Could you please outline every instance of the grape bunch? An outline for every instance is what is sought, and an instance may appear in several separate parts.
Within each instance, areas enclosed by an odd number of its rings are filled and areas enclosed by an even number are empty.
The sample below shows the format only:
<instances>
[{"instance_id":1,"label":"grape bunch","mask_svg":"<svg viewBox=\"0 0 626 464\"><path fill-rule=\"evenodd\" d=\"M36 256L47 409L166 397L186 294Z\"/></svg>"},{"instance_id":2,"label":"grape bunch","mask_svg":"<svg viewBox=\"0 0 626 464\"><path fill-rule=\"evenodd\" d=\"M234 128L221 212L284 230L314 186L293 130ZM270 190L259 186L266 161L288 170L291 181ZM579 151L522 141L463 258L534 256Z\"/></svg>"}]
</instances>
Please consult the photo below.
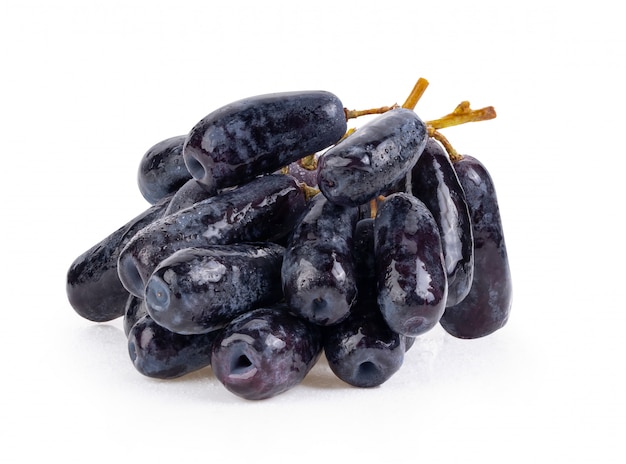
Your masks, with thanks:
<instances>
[{"instance_id":1,"label":"grape bunch","mask_svg":"<svg viewBox=\"0 0 626 464\"><path fill-rule=\"evenodd\" d=\"M70 304L81 317L100 323L122 317L131 362L142 375L167 380L210 366L215 377L232 393L250 401L273 397L299 384L323 354L336 377L355 387L380 386L398 371L415 339L440 324L450 335L468 340L489 335L507 323L511 305L511 276L494 185L487 169L474 157L458 154L440 131L444 127L496 117L492 107L473 111L465 101L443 118L423 122L414 109L428 82L420 78L404 104L359 111L347 110L334 94L323 91L282 92L242 99L212 111L184 135L171 137L151 147L139 161L138 188L150 207L75 259L68 270L66 289ZM374 117L357 129L348 129L348 120L367 114Z\"/></svg>"}]
</instances>

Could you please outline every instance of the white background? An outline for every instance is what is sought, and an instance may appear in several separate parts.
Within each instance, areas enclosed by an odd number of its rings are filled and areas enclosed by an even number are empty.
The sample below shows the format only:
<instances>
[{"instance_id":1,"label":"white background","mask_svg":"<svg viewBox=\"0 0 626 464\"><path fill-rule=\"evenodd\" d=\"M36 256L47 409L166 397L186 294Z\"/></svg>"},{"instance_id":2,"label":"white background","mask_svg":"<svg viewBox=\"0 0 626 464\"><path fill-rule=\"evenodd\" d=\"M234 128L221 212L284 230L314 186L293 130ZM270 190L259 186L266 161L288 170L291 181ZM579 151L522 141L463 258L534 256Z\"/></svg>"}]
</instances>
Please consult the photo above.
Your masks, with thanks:
<instances>
[{"instance_id":1,"label":"white background","mask_svg":"<svg viewBox=\"0 0 626 464\"><path fill-rule=\"evenodd\" d=\"M33 462L61 458L65 462L207 462L222 456L237 462L286 462L324 458L327 462L540 463L624 462L626 423L624 261L623 211L624 159L624 36L617 2L486 1L280 2L3 0L0 10L0 125L3 267L0 348L0 462ZM473 107L496 106L497 120L448 129L444 132L459 151L479 157L489 168L497 188L514 280L514 302L508 326L489 337L472 341L455 340L438 328L415 344L399 373L378 389L358 390L340 383L321 362L301 386L262 403L242 400L228 393L207 369L175 381L158 381L141 376L130 363L120 320L100 325L79 318L65 297L65 274L74 258L148 207L136 187L136 172L141 155L159 140L185 133L212 109L239 98L273 91L319 89L334 91L350 109L401 103L420 75L431 82L416 111L426 120L448 114L461 100L470 100Z\"/></svg>"}]
</instances>

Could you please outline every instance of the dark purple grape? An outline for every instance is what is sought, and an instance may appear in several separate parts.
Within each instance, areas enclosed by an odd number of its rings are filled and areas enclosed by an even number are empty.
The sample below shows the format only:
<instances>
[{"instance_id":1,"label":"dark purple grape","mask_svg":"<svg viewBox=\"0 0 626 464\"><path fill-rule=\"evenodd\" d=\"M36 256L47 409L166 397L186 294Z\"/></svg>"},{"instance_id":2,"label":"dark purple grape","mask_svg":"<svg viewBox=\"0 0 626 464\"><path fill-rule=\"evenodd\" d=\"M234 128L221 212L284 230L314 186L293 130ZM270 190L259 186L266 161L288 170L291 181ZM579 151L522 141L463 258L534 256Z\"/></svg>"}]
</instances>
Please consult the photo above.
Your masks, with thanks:
<instances>
[{"instance_id":1,"label":"dark purple grape","mask_svg":"<svg viewBox=\"0 0 626 464\"><path fill-rule=\"evenodd\" d=\"M190 173L200 182L211 189L218 189L244 183L261 174L270 173L303 157L319 151L335 143L345 134L347 126L345 113L341 101L331 93L323 91L304 91L279 93L257 96L237 101L216 110L201 120L188 134L183 151L184 160Z\"/></svg>"},{"instance_id":2,"label":"dark purple grape","mask_svg":"<svg viewBox=\"0 0 626 464\"><path fill-rule=\"evenodd\" d=\"M137 232L161 217L167 206L169 197L152 206L75 259L68 270L66 284L66 291L69 302L76 312L81 316L94 322L104 322L112 320L124 315L126 304L129 294L122 284L118 275L117 264L121 251Z\"/></svg>"},{"instance_id":3,"label":"dark purple grape","mask_svg":"<svg viewBox=\"0 0 626 464\"><path fill-rule=\"evenodd\" d=\"M389 195L380 206L375 219L375 252L378 282L377 286L378 300L381 312L392 330L407 336L418 336L433 328L438 322L444 312L447 294L447 280L441 240L436 223L431 213L421 201L406 192Z\"/></svg>"},{"instance_id":4,"label":"dark purple grape","mask_svg":"<svg viewBox=\"0 0 626 464\"><path fill-rule=\"evenodd\" d=\"M351 385L358 387L372 387L381 385L394 375L402 365L406 348L405 342L406 338L391 329L382 316L375 299L358 297L351 313L348 318L337 324L324 328L324 350L329 366L336 376Z\"/></svg>"},{"instance_id":5,"label":"dark purple grape","mask_svg":"<svg viewBox=\"0 0 626 464\"><path fill-rule=\"evenodd\" d=\"M287 311L286 307L259 308L243 314L235 319L222 330L213 345L212 368L219 381L231 392L245 399L254 400L266 399L284 392L300 383L319 358L322 349L321 334L318 327Z\"/></svg>"},{"instance_id":6,"label":"dark purple grape","mask_svg":"<svg viewBox=\"0 0 626 464\"><path fill-rule=\"evenodd\" d=\"M182 185L171 198L170 202L164 214L165 215L172 214L186 208L193 206L194 204L216 195L217 192L207 190L204 186L192 178Z\"/></svg>"},{"instance_id":7,"label":"dark purple grape","mask_svg":"<svg viewBox=\"0 0 626 464\"><path fill-rule=\"evenodd\" d=\"M123 329L126 336L128 337L131 329L136 322L140 319L147 314L147 309L144 300L134 295L129 295L125 308L123 320Z\"/></svg>"},{"instance_id":8,"label":"dark purple grape","mask_svg":"<svg viewBox=\"0 0 626 464\"><path fill-rule=\"evenodd\" d=\"M330 203L323 195L316 195L309 202L307 211L295 227L288 243L282 265L282 284L286 302L295 313L316 324L327 325L338 322L346 317L356 296L356 283L352 250L352 237L359 209Z\"/></svg>"},{"instance_id":9,"label":"dark purple grape","mask_svg":"<svg viewBox=\"0 0 626 464\"><path fill-rule=\"evenodd\" d=\"M449 157L441 145L434 139L430 138L423 152L411 173L411 193L423 202L433 215L440 232L448 280L448 289L447 306L453 306L462 300L469 292L473 277L474 261L472 227L464 192Z\"/></svg>"},{"instance_id":10,"label":"dark purple grape","mask_svg":"<svg viewBox=\"0 0 626 464\"><path fill-rule=\"evenodd\" d=\"M425 124L412 110L398 108L387 112L359 128L351 135L324 153L320 159L318 185L322 193L332 202L344 205L358 206L385 192L399 179L407 174L413 167L425 146L428 137Z\"/></svg>"},{"instance_id":11,"label":"dark purple grape","mask_svg":"<svg viewBox=\"0 0 626 464\"><path fill-rule=\"evenodd\" d=\"M219 328L238 315L259 306L276 303L282 298L280 279L284 247L270 243L247 244L239 243L230 245L215 245L202 248L187 248L177 251L159 264L147 282L145 299L148 312L155 321L171 331L183 334L205 333Z\"/></svg>"},{"instance_id":12,"label":"dark purple grape","mask_svg":"<svg viewBox=\"0 0 626 464\"><path fill-rule=\"evenodd\" d=\"M133 294L143 298L146 282L158 264L176 251L184 248L241 242L273 241L289 234L306 206L306 202L303 191L291 176L283 175L268 175L256 179L246 184L195 204L190 207L164 217L138 232L119 254L118 271L122 284Z\"/></svg>"},{"instance_id":13,"label":"dark purple grape","mask_svg":"<svg viewBox=\"0 0 626 464\"><path fill-rule=\"evenodd\" d=\"M192 177L183 161L182 150L186 135L170 137L156 144L145 153L140 162L137 177L140 192L149 203L154 204L160 200L173 194L188 180Z\"/></svg>"},{"instance_id":14,"label":"dark purple grape","mask_svg":"<svg viewBox=\"0 0 626 464\"><path fill-rule=\"evenodd\" d=\"M441 320L441 324L446 331L455 337L471 339L482 337L490 334L504 326L509 318L512 298L512 283L508 257L496 193L492 179L485 167L473 157L464 156L461 160L453 164L464 190L472 221L474 246L474 279L469 293L459 304L447 308Z\"/></svg>"},{"instance_id":15,"label":"dark purple grape","mask_svg":"<svg viewBox=\"0 0 626 464\"><path fill-rule=\"evenodd\" d=\"M205 367L210 366L213 343L219 334L219 330L205 334L183 335L172 332L164 328L151 319L149 315L145 315L132 326L128 338L128 349L131 360L138 371L144 375L152 378L167 379L177 378Z\"/></svg>"},{"instance_id":16,"label":"dark purple grape","mask_svg":"<svg viewBox=\"0 0 626 464\"><path fill-rule=\"evenodd\" d=\"M382 384L398 371L402 364L404 357L406 337L391 330L381 314L376 299L376 273L374 253L374 219L362 219L357 224L354 236L354 250L358 273L358 297L348 317L337 324L324 328L324 351L330 367L337 377L353 386L362 387L374 387Z\"/></svg>"}]
</instances>

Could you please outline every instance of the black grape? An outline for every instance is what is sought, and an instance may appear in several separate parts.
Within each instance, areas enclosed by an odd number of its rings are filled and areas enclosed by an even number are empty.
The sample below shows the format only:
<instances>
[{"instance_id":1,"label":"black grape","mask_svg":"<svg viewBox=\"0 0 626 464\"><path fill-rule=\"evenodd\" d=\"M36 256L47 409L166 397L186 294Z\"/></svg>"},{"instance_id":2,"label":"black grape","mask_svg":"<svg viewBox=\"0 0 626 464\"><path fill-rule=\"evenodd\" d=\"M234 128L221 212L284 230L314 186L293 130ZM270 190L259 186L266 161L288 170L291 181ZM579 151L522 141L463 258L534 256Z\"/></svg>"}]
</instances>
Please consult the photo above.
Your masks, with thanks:
<instances>
[{"instance_id":1,"label":"black grape","mask_svg":"<svg viewBox=\"0 0 626 464\"><path fill-rule=\"evenodd\" d=\"M165 198L149 208L75 259L68 270L66 284L66 294L71 305L78 314L87 319L97 322L104 322L112 320L123 315L129 294L121 282L118 275L117 264L121 251L137 232L158 219L161 218L168 204L169 198Z\"/></svg>"},{"instance_id":2,"label":"black grape","mask_svg":"<svg viewBox=\"0 0 626 464\"><path fill-rule=\"evenodd\" d=\"M146 283L149 277L160 262L175 252L183 248L240 242L272 241L284 237L289 234L306 206L306 202L303 191L292 177L285 175L267 175L256 179L244 185L197 203L190 207L164 217L138 232L123 249L118 259L118 271L121 281L128 291L136 296L143 297Z\"/></svg>"},{"instance_id":3,"label":"black grape","mask_svg":"<svg viewBox=\"0 0 626 464\"><path fill-rule=\"evenodd\" d=\"M288 243L282 265L282 284L286 302L293 311L310 321L322 325L328 325L338 322L346 317L356 296L356 283L352 250L352 237L359 209L330 203L324 196L318 194L309 201L308 209L295 227Z\"/></svg>"},{"instance_id":4,"label":"black grape","mask_svg":"<svg viewBox=\"0 0 626 464\"><path fill-rule=\"evenodd\" d=\"M448 280L448 295L446 305L452 306L463 300L468 293L472 282L474 269L473 242L472 227L464 192L451 161L448 155L440 144L434 139L430 138L423 152L410 175L411 182L410 186L412 194L423 202L433 215L440 232Z\"/></svg>"},{"instance_id":5,"label":"black grape","mask_svg":"<svg viewBox=\"0 0 626 464\"><path fill-rule=\"evenodd\" d=\"M319 151L335 143L345 134L347 126L345 113L341 101L331 93L323 91L304 91L267 94L236 101L214 111L199 122L188 134L183 151L184 160L190 173L200 182L212 190L241 184L261 174L270 173L303 157Z\"/></svg>"},{"instance_id":6,"label":"black grape","mask_svg":"<svg viewBox=\"0 0 626 464\"><path fill-rule=\"evenodd\" d=\"M403 362L407 338L390 329L380 312L376 298L376 276L374 252L374 219L363 219L357 223L354 242L354 249L358 272L358 297L348 317L340 323L324 328L324 352L330 367L337 377L353 386L362 387L372 387L380 385L386 381L399 370Z\"/></svg>"},{"instance_id":7,"label":"black grape","mask_svg":"<svg viewBox=\"0 0 626 464\"><path fill-rule=\"evenodd\" d=\"M123 321L123 329L126 336L128 337L131 329L136 322L144 316L148 314L144 299L138 297L134 295L130 294L127 301L124 312Z\"/></svg>"},{"instance_id":8,"label":"black grape","mask_svg":"<svg viewBox=\"0 0 626 464\"><path fill-rule=\"evenodd\" d=\"M190 207L199 202L211 197L215 196L218 192L212 192L208 190L201 184L192 178L180 187L172 197L166 210L163 215L172 214L186 208Z\"/></svg>"},{"instance_id":9,"label":"black grape","mask_svg":"<svg viewBox=\"0 0 626 464\"><path fill-rule=\"evenodd\" d=\"M231 392L245 399L256 400L270 398L288 390L301 382L319 358L322 350L321 332L318 327L287 311L286 306L259 308L238 316L222 329L213 346L212 369L219 381Z\"/></svg>"},{"instance_id":10,"label":"black grape","mask_svg":"<svg viewBox=\"0 0 626 464\"><path fill-rule=\"evenodd\" d=\"M482 337L490 334L504 326L509 319L512 297L512 283L508 257L496 193L491 176L481 162L471 156L465 156L453 164L464 190L472 221L474 246L474 279L469 293L459 304L447 308L441 320L441 324L446 331L456 337L470 339Z\"/></svg>"},{"instance_id":11,"label":"black grape","mask_svg":"<svg viewBox=\"0 0 626 464\"><path fill-rule=\"evenodd\" d=\"M210 366L213 343L219 334L219 330L205 334L183 335L172 332L164 328L151 319L149 315L145 315L136 322L130 330L128 337L128 347L129 355L136 369L145 376L162 379L168 379L177 378L205 367Z\"/></svg>"},{"instance_id":12,"label":"black grape","mask_svg":"<svg viewBox=\"0 0 626 464\"><path fill-rule=\"evenodd\" d=\"M217 329L236 316L257 306L274 303L282 298L280 278L284 247L274 244L249 244L240 243L229 245L215 245L202 248L187 248L177 251L159 264L147 282L145 299L148 312L155 321L171 331L183 334L205 333Z\"/></svg>"},{"instance_id":13,"label":"black grape","mask_svg":"<svg viewBox=\"0 0 626 464\"><path fill-rule=\"evenodd\" d=\"M375 254L377 266L377 296L381 312L392 330L408 336L418 336L433 328L438 322L444 312L447 294L447 280L441 240L436 223L431 213L421 201L407 193L396 193L387 197L380 206L375 219Z\"/></svg>"},{"instance_id":14,"label":"black grape","mask_svg":"<svg viewBox=\"0 0 626 464\"><path fill-rule=\"evenodd\" d=\"M389 189L399 178L403 177L413 168L425 146L428 137L425 124L412 110L398 108L387 112L359 128L355 132L327 151L320 158L318 185L322 193L332 202L344 205L357 206L367 202Z\"/></svg>"},{"instance_id":15,"label":"black grape","mask_svg":"<svg viewBox=\"0 0 626 464\"><path fill-rule=\"evenodd\" d=\"M166 139L156 144L147 151L142 158L138 169L137 178L139 189L142 195L149 203L154 204L160 200L175 193L184 183L192 177L183 161L182 150L186 135L182 135Z\"/></svg>"}]
</instances>

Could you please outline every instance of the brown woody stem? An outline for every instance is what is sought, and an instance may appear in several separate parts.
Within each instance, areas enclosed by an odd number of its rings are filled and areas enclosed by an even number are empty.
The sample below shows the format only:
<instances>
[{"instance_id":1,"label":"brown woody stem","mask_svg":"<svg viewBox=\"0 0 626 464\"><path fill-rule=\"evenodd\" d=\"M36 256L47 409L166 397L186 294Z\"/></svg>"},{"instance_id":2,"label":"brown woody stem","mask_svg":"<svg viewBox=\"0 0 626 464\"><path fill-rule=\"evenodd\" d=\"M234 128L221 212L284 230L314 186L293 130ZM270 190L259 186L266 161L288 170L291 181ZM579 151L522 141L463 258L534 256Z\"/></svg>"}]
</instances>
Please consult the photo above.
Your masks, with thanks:
<instances>
[{"instance_id":1,"label":"brown woody stem","mask_svg":"<svg viewBox=\"0 0 626 464\"><path fill-rule=\"evenodd\" d=\"M361 116L368 115L382 114L398 107L395 103L394 105L368 109L362 110L351 110L344 108L345 115L347 120L357 118Z\"/></svg>"},{"instance_id":2,"label":"brown woody stem","mask_svg":"<svg viewBox=\"0 0 626 464\"><path fill-rule=\"evenodd\" d=\"M404 108L414 110L418 102L424 93L429 84L427 80L423 78L419 78L413 88L411 92L402 106Z\"/></svg>"},{"instance_id":3,"label":"brown woody stem","mask_svg":"<svg viewBox=\"0 0 626 464\"><path fill-rule=\"evenodd\" d=\"M435 129L429 126L428 129L428 135L441 143L444 148L448 154L449 158L453 163L462 159L462 155L457 152L451 144L446 137Z\"/></svg>"},{"instance_id":4,"label":"brown woody stem","mask_svg":"<svg viewBox=\"0 0 626 464\"><path fill-rule=\"evenodd\" d=\"M476 110L472 110L468 101L464 101L457 106L453 112L438 119L427 121L427 126L432 127L435 129L440 129L472 122L483 121L493 119L496 117L495 109L491 106Z\"/></svg>"}]
</instances>

